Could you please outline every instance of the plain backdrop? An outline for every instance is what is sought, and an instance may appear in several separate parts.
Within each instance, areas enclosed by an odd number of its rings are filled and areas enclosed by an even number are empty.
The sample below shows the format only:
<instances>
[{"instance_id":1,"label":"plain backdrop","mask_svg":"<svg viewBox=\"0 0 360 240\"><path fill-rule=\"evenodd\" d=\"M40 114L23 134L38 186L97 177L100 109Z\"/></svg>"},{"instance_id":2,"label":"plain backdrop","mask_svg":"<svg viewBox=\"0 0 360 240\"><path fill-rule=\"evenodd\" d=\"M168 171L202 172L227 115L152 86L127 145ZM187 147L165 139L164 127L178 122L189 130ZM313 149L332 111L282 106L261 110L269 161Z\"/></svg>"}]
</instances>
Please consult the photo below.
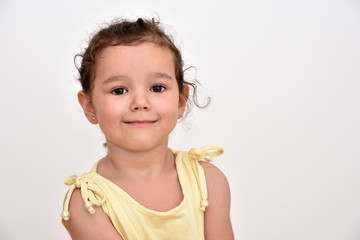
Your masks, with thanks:
<instances>
[{"instance_id":1,"label":"plain backdrop","mask_svg":"<svg viewBox=\"0 0 360 240\"><path fill-rule=\"evenodd\" d=\"M167 32L171 34L182 51L186 66L197 66L197 79L203 84L202 97L211 96L213 101L207 110L194 110L184 123L179 124L170 138L170 147L183 150L210 145L219 145L225 147L225 153L214 162L227 176L231 186L232 196L231 216L236 239L253 240L360 240L360 2L355 0L300 0L178 1L152 0L127 1L115 0L110 1L78 0L49 1L0 0L0 170L0 239L9 240L32 239L70 239L61 222L60 216L64 196L68 188L62 182L68 175L85 173L106 151L101 147L104 140L99 129L87 122L77 102L76 94L80 87L76 79L78 75L73 63L73 56L83 50L90 34L105 22L115 17L135 18L160 16Z\"/></svg>"}]
</instances>

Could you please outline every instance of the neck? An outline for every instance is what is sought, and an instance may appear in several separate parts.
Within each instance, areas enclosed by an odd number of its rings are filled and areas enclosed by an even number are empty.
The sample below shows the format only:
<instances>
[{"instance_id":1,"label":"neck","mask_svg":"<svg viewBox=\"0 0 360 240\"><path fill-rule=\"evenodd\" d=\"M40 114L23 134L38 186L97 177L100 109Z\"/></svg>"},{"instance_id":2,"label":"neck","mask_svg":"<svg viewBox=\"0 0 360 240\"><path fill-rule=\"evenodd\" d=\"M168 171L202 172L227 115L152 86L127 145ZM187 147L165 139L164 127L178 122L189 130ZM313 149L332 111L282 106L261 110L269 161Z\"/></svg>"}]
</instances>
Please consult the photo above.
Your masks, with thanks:
<instances>
[{"instance_id":1,"label":"neck","mask_svg":"<svg viewBox=\"0 0 360 240\"><path fill-rule=\"evenodd\" d=\"M106 175L110 178L127 177L149 177L158 175L167 170L175 166L173 153L168 149L167 142L154 148L138 151L131 150L122 148L109 144L108 147L108 152L107 156L103 159L99 165L98 169L98 173Z\"/></svg>"}]
</instances>

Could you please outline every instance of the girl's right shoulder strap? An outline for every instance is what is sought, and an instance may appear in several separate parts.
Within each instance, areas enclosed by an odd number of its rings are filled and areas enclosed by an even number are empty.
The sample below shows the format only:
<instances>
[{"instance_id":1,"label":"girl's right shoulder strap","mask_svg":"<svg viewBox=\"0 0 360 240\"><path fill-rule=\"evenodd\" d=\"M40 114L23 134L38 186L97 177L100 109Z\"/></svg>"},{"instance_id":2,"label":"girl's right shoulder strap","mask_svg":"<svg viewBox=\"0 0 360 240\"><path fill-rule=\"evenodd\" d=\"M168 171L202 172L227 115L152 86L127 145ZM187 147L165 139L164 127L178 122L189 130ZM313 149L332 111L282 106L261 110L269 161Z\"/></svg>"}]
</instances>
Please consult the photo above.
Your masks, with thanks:
<instances>
[{"instance_id":1,"label":"girl's right shoulder strap","mask_svg":"<svg viewBox=\"0 0 360 240\"><path fill-rule=\"evenodd\" d=\"M71 187L67 193L64 204L63 211L61 215L62 219L65 221L69 220L70 216L69 209L69 205L72 194L76 188L81 189L81 195L84 202L84 207L88 210L90 214L95 214L94 205L99 206L103 205L106 199L105 194L94 179L93 176L94 172L92 171L89 173L84 174L81 176L73 175L65 179L64 183ZM96 167L96 163L95 165L94 167Z\"/></svg>"}]
</instances>

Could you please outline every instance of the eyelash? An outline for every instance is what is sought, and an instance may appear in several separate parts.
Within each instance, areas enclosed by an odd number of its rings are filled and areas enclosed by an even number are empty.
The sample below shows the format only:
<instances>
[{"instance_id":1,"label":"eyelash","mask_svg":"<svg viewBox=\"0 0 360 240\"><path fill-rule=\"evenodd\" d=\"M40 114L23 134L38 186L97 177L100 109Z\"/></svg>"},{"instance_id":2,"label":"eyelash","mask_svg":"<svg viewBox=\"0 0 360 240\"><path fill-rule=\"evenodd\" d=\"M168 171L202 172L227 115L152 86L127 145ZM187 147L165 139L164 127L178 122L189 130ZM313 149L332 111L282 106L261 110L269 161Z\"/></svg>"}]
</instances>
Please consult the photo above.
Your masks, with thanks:
<instances>
[{"instance_id":1,"label":"eyelash","mask_svg":"<svg viewBox=\"0 0 360 240\"><path fill-rule=\"evenodd\" d=\"M151 90L149 91L159 93L164 91L166 89L163 85L159 84L155 85L149 89ZM159 91L154 91L155 86L156 87L160 87L162 89Z\"/></svg>"},{"instance_id":2,"label":"eyelash","mask_svg":"<svg viewBox=\"0 0 360 240\"><path fill-rule=\"evenodd\" d=\"M151 93L152 92L159 93L163 92L166 88L166 87L160 84L157 84L150 88ZM117 95L122 95L128 92L127 88L119 87L114 89L111 92L112 94ZM161 88L160 91L155 91L154 88L158 88L159 87Z\"/></svg>"},{"instance_id":3,"label":"eyelash","mask_svg":"<svg viewBox=\"0 0 360 240\"><path fill-rule=\"evenodd\" d=\"M125 88L121 87L117 88L116 88L110 92L113 94L116 95L122 95L128 92L129 91ZM121 92L120 93L118 92L120 89Z\"/></svg>"}]
</instances>

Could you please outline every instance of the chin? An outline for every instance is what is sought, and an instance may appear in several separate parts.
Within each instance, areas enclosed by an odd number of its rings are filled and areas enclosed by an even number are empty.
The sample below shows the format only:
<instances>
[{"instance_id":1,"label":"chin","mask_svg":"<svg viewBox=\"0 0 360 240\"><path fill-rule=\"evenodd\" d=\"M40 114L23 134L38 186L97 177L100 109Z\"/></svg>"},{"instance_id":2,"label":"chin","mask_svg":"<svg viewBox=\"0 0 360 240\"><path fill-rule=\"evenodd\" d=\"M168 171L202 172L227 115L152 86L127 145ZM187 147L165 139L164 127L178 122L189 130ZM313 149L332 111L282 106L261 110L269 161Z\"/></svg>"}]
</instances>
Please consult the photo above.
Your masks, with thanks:
<instances>
[{"instance_id":1,"label":"chin","mask_svg":"<svg viewBox=\"0 0 360 240\"><path fill-rule=\"evenodd\" d=\"M128 141L126 145L128 145L125 147L129 150L134 151L146 151L157 147L165 143L166 147L167 145L167 138L166 141L158 141L152 138L150 139L137 139L132 141Z\"/></svg>"}]
</instances>

